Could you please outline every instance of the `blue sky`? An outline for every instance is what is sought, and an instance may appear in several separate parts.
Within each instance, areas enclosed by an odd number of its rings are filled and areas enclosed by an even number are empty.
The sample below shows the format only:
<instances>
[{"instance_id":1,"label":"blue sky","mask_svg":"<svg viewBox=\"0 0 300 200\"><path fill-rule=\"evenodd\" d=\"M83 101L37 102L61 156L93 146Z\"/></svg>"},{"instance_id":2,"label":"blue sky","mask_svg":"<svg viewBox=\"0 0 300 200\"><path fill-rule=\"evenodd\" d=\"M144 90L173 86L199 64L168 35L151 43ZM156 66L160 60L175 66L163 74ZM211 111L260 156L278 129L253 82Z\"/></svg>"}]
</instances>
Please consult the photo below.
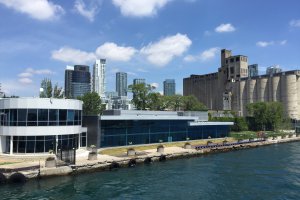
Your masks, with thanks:
<instances>
[{"instance_id":1,"label":"blue sky","mask_svg":"<svg viewBox=\"0 0 300 200\"><path fill-rule=\"evenodd\" d=\"M0 81L2 88L8 95L31 96L38 96L40 81L46 77L63 87L64 83L64 72L66 65L85 64L91 66L96 58L107 58L107 91L115 91L115 72L122 71L128 73L128 83L132 83L132 78L145 78L148 83L154 83L158 86L157 91L162 91L162 84L165 79L175 78L177 86L177 93L182 93L182 79L192 74L201 74L215 72L220 66L220 49L226 48L232 50L234 54L248 55L250 64L258 63L261 75L265 72L266 67L277 64L285 70L300 69L300 0L294 0L193 0L58 0L0 0Z\"/></svg>"}]
</instances>

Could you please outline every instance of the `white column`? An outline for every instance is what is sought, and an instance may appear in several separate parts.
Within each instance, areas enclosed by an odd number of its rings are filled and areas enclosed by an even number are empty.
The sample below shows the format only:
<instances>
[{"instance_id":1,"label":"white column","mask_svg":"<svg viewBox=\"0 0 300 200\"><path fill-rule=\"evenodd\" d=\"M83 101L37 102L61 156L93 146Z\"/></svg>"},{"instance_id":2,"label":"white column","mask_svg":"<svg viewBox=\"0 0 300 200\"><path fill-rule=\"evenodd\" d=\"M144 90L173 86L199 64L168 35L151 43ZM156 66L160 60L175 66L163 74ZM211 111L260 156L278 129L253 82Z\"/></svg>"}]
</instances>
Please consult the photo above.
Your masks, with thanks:
<instances>
[{"instance_id":1,"label":"white column","mask_svg":"<svg viewBox=\"0 0 300 200\"><path fill-rule=\"evenodd\" d=\"M13 153L13 136L10 136L10 155L14 154Z\"/></svg>"},{"instance_id":2,"label":"white column","mask_svg":"<svg viewBox=\"0 0 300 200\"><path fill-rule=\"evenodd\" d=\"M78 136L78 150L81 146L81 133L79 133Z\"/></svg>"},{"instance_id":3,"label":"white column","mask_svg":"<svg viewBox=\"0 0 300 200\"><path fill-rule=\"evenodd\" d=\"M55 149L55 153L57 153L58 141L58 135L56 135Z\"/></svg>"}]
</instances>

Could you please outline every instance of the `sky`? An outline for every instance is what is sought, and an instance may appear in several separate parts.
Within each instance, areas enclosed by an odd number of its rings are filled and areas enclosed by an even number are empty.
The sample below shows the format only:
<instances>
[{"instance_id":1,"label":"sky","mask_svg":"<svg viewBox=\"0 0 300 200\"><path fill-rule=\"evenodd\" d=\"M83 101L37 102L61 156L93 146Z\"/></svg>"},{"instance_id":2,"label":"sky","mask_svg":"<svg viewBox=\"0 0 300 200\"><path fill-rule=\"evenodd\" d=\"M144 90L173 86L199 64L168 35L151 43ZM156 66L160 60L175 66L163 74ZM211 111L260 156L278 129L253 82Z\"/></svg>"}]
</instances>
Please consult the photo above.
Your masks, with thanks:
<instances>
[{"instance_id":1,"label":"sky","mask_svg":"<svg viewBox=\"0 0 300 200\"><path fill-rule=\"evenodd\" d=\"M50 78L54 84L64 87L64 72L67 65L84 64L90 66L90 72L95 59L107 58L106 73L107 91L115 91L115 73L120 72L128 72L128 85L135 78L145 78L147 83L156 85L158 93L163 91L163 80L168 79L176 79L176 92L181 94L183 89L183 78L188 77L192 74L203 74L216 72L220 66L220 49L227 49L232 50L233 55L243 55L248 56L249 64L259 64L259 74L264 74L267 67L274 65L280 65L283 70L289 70L300 69L300 0L164 0L0 0L0 82L3 90L7 95L28 96L38 96L41 79Z\"/></svg>"}]
</instances>

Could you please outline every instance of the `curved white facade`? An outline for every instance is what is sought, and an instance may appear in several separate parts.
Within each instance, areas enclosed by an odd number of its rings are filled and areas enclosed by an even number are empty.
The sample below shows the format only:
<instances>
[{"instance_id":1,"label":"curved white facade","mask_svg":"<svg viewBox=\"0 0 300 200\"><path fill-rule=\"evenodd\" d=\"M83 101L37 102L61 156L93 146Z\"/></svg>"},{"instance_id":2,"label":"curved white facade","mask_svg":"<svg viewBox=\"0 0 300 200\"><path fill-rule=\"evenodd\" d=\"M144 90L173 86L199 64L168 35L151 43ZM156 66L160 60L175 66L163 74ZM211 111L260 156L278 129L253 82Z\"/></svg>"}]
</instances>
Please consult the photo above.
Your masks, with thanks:
<instances>
[{"instance_id":1,"label":"curved white facade","mask_svg":"<svg viewBox=\"0 0 300 200\"><path fill-rule=\"evenodd\" d=\"M82 133L86 132L86 128L82 128L82 101L70 99L38 98L7 98L5 99L0 99L0 153L28 153L48 152L50 149L55 151L58 147L63 148L80 147ZM86 141L86 134L84 138Z\"/></svg>"}]
</instances>

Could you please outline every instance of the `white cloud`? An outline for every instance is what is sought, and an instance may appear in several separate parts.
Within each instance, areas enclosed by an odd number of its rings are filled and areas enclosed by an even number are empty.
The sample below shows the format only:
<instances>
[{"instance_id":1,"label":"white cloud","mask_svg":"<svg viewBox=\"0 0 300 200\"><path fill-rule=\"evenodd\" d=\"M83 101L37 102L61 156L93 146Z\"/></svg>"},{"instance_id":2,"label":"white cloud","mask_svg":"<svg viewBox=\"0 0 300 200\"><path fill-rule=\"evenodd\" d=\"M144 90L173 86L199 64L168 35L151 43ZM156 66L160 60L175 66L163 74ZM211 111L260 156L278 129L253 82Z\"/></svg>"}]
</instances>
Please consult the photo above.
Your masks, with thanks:
<instances>
[{"instance_id":1,"label":"white cloud","mask_svg":"<svg viewBox=\"0 0 300 200\"><path fill-rule=\"evenodd\" d=\"M296 20L291 20L289 24L290 24L291 27L300 27L300 19Z\"/></svg>"},{"instance_id":2,"label":"white cloud","mask_svg":"<svg viewBox=\"0 0 300 200\"><path fill-rule=\"evenodd\" d=\"M214 47L209 49L208 49L204 51L198 55L187 55L184 59L184 61L189 62L193 62L199 60L204 62L212 59L215 58L217 54L220 50L220 48L218 47Z\"/></svg>"},{"instance_id":3,"label":"white cloud","mask_svg":"<svg viewBox=\"0 0 300 200\"><path fill-rule=\"evenodd\" d=\"M25 73L28 73L40 75L47 75L54 74L54 72L48 69L43 69L35 70L31 68L27 68Z\"/></svg>"},{"instance_id":4,"label":"white cloud","mask_svg":"<svg viewBox=\"0 0 300 200\"><path fill-rule=\"evenodd\" d=\"M213 59L220 50L218 47L213 47L215 48L211 48L202 52L200 55L200 60L205 61L212 59Z\"/></svg>"},{"instance_id":5,"label":"white cloud","mask_svg":"<svg viewBox=\"0 0 300 200\"><path fill-rule=\"evenodd\" d=\"M28 72L25 72L18 74L19 77L24 78L32 77L34 75L32 73Z\"/></svg>"},{"instance_id":6,"label":"white cloud","mask_svg":"<svg viewBox=\"0 0 300 200\"><path fill-rule=\"evenodd\" d=\"M192 55L188 55L184 57L184 61L189 62L193 62L197 60L197 57Z\"/></svg>"},{"instance_id":7,"label":"white cloud","mask_svg":"<svg viewBox=\"0 0 300 200\"><path fill-rule=\"evenodd\" d=\"M23 84L29 84L33 82L32 79L28 78L20 78L18 81Z\"/></svg>"},{"instance_id":8,"label":"white cloud","mask_svg":"<svg viewBox=\"0 0 300 200\"><path fill-rule=\"evenodd\" d=\"M113 4L118 7L120 8L122 15L127 16L140 17L151 16L156 15L157 11L162 8L169 2L172 0L113 0Z\"/></svg>"},{"instance_id":9,"label":"white cloud","mask_svg":"<svg viewBox=\"0 0 300 200\"><path fill-rule=\"evenodd\" d=\"M148 61L155 65L162 67L169 63L175 56L180 56L189 48L192 43L192 41L186 36L188 35L183 35L178 33L175 35L166 37L155 43L151 43L141 49L141 53L146 56Z\"/></svg>"},{"instance_id":10,"label":"white cloud","mask_svg":"<svg viewBox=\"0 0 300 200\"><path fill-rule=\"evenodd\" d=\"M63 47L58 50L56 50L52 51L52 57L53 59L62 61L75 64L85 64L94 61L96 58L95 54L79 50L80 49L75 49L68 47Z\"/></svg>"},{"instance_id":11,"label":"white cloud","mask_svg":"<svg viewBox=\"0 0 300 200\"><path fill-rule=\"evenodd\" d=\"M23 13L28 15L32 18L43 21L46 20L52 20L57 18L61 15L64 14L64 9L59 5L55 4L50 1L46 0L36 0L32 1L28 0L0 0L0 3L6 6L7 7L12 9L18 12Z\"/></svg>"},{"instance_id":12,"label":"white cloud","mask_svg":"<svg viewBox=\"0 0 300 200\"><path fill-rule=\"evenodd\" d=\"M257 46L262 47L266 47L272 45L274 45L274 41L266 42L268 41L260 41L256 43Z\"/></svg>"},{"instance_id":13,"label":"white cloud","mask_svg":"<svg viewBox=\"0 0 300 200\"><path fill-rule=\"evenodd\" d=\"M236 29L232 24L228 23L226 24L222 24L215 28L215 32L221 33L230 32L234 32Z\"/></svg>"},{"instance_id":14,"label":"white cloud","mask_svg":"<svg viewBox=\"0 0 300 200\"><path fill-rule=\"evenodd\" d=\"M131 47L118 46L117 44L108 42L100 46L96 49L96 54L98 57L105 58L109 60L120 61L129 61L136 52L137 51L135 48Z\"/></svg>"},{"instance_id":15,"label":"white cloud","mask_svg":"<svg viewBox=\"0 0 300 200\"><path fill-rule=\"evenodd\" d=\"M90 21L93 22L96 14L99 12L99 7L101 2L96 0L90 2L89 6L86 6L85 2L82 0L76 0L74 4L74 7L77 12L81 15L86 18Z\"/></svg>"},{"instance_id":16,"label":"white cloud","mask_svg":"<svg viewBox=\"0 0 300 200\"><path fill-rule=\"evenodd\" d=\"M287 44L287 40L283 40L278 43L281 45L286 45Z\"/></svg>"}]
</instances>

